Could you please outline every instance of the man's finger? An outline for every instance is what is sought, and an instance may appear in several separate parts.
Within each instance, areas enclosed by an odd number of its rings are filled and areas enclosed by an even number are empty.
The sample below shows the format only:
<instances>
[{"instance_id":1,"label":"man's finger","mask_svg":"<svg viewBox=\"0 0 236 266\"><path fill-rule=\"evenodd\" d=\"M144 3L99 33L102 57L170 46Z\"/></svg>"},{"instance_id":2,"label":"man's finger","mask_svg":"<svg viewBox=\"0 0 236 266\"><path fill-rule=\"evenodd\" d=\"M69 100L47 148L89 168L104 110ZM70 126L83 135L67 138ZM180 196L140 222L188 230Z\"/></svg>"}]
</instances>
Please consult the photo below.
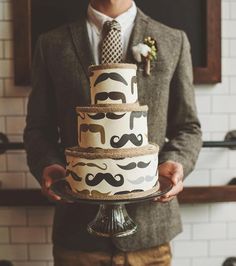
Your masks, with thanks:
<instances>
[{"instance_id":1,"label":"man's finger","mask_svg":"<svg viewBox=\"0 0 236 266\"><path fill-rule=\"evenodd\" d=\"M42 187L42 192L45 196L51 200L56 201L60 201L61 199L61 197L57 195L52 191L49 189L44 187L43 189Z\"/></svg>"},{"instance_id":2,"label":"man's finger","mask_svg":"<svg viewBox=\"0 0 236 266\"><path fill-rule=\"evenodd\" d=\"M177 185L180 180L182 180L182 176L180 172L175 172L171 178L171 182L172 181L174 185Z\"/></svg>"},{"instance_id":3,"label":"man's finger","mask_svg":"<svg viewBox=\"0 0 236 266\"><path fill-rule=\"evenodd\" d=\"M162 196L157 198L154 198L154 201L165 202L172 200L177 194L183 190L183 182L181 181L175 186L173 186L173 187L169 192Z\"/></svg>"},{"instance_id":4,"label":"man's finger","mask_svg":"<svg viewBox=\"0 0 236 266\"><path fill-rule=\"evenodd\" d=\"M165 198L166 198L177 195L177 194L183 190L183 183L181 180L176 186L172 186L174 187L168 192L164 195L162 196Z\"/></svg>"},{"instance_id":5,"label":"man's finger","mask_svg":"<svg viewBox=\"0 0 236 266\"><path fill-rule=\"evenodd\" d=\"M159 202L163 203L168 202L174 199L175 197L176 196L171 196L167 198L162 197L158 197L153 200L155 202Z\"/></svg>"},{"instance_id":6,"label":"man's finger","mask_svg":"<svg viewBox=\"0 0 236 266\"><path fill-rule=\"evenodd\" d=\"M53 192L50 188L50 187L53 182L49 182L51 181L49 179L48 183L46 179L44 182L44 185L42 187L42 191L43 195L44 195L50 200L54 202L60 201L60 203L73 203L73 201L65 200L64 200L59 196Z\"/></svg>"},{"instance_id":7,"label":"man's finger","mask_svg":"<svg viewBox=\"0 0 236 266\"><path fill-rule=\"evenodd\" d=\"M55 194L50 188L52 184L53 183L51 178L49 177L50 178L45 178L43 179L42 192L45 196L54 201L58 201L61 200L61 197Z\"/></svg>"},{"instance_id":8,"label":"man's finger","mask_svg":"<svg viewBox=\"0 0 236 266\"><path fill-rule=\"evenodd\" d=\"M163 203L168 202L174 199L176 197L174 196L170 196L172 197L165 198L161 197L156 201L161 202Z\"/></svg>"}]
</instances>

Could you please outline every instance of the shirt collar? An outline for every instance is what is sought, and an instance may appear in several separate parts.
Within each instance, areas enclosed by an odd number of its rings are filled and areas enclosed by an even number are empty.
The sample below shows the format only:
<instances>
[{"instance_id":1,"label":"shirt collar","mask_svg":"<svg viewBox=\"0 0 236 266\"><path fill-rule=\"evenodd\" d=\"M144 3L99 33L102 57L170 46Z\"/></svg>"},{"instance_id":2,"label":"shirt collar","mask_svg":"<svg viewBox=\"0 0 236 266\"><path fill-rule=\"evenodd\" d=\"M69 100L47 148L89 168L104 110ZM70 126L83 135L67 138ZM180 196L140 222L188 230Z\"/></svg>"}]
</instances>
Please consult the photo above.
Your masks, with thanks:
<instances>
[{"instance_id":1,"label":"shirt collar","mask_svg":"<svg viewBox=\"0 0 236 266\"><path fill-rule=\"evenodd\" d=\"M100 34L102 30L104 22L108 20L110 21L114 19L98 11L91 6L91 4L89 4L87 12L87 19L90 24L95 27L97 34ZM122 32L125 32L128 27L133 24L137 13L137 8L135 3L133 0L132 5L128 10L117 17L116 16L115 20L120 23Z\"/></svg>"}]
</instances>

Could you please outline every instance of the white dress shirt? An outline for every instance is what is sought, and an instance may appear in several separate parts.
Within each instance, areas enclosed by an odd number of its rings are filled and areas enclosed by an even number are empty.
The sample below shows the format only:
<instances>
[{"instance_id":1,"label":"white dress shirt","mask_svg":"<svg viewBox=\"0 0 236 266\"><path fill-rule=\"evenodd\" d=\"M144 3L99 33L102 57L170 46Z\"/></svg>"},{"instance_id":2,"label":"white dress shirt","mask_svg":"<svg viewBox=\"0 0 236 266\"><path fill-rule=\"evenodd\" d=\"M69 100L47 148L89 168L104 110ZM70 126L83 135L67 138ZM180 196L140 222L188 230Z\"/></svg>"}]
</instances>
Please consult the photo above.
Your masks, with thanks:
<instances>
[{"instance_id":1,"label":"white dress shirt","mask_svg":"<svg viewBox=\"0 0 236 266\"><path fill-rule=\"evenodd\" d=\"M132 2L132 5L128 10L117 17L116 18L112 18L96 10L89 4L87 14L87 30L91 48L93 53L95 64L99 64L100 62L100 44L102 40L102 30L104 22L108 20L110 21L114 19L121 24L121 32L123 60L126 58L127 51L130 38L134 25L134 21L137 13L137 8L135 2Z\"/></svg>"}]
</instances>

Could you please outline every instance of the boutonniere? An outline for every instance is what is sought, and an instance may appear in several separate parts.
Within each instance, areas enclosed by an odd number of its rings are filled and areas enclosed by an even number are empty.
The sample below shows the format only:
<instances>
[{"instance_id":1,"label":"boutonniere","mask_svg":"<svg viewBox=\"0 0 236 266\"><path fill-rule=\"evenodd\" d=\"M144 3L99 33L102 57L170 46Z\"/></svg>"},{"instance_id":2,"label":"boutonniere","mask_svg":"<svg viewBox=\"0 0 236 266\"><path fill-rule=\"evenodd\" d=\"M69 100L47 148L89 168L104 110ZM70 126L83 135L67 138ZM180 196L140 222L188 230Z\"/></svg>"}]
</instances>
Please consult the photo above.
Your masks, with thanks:
<instances>
[{"instance_id":1,"label":"boutonniere","mask_svg":"<svg viewBox=\"0 0 236 266\"><path fill-rule=\"evenodd\" d=\"M145 66L145 73L148 75L150 75L151 61L156 60L157 58L157 43L154 39L150 37L146 37L144 40L144 42L132 47L132 49L133 55L136 61L140 63L140 62L144 62Z\"/></svg>"}]
</instances>

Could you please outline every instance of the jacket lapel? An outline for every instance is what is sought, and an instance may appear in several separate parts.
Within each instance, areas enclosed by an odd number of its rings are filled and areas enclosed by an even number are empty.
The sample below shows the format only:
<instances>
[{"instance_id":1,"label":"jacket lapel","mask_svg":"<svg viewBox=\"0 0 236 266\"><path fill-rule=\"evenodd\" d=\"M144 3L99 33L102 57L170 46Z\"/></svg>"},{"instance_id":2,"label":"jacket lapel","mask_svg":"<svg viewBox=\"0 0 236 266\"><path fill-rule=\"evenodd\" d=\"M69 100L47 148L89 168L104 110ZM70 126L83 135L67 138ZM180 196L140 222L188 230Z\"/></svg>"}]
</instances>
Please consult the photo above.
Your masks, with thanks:
<instances>
[{"instance_id":1,"label":"jacket lapel","mask_svg":"<svg viewBox=\"0 0 236 266\"><path fill-rule=\"evenodd\" d=\"M148 17L139 9L138 9L132 34L130 40L127 55L127 62L137 64L138 69L137 70L137 79L139 91L138 92L139 98L139 102L142 104L147 104L145 92L145 87L150 86L151 84L150 78L145 76L143 69L143 65L142 63L138 64L135 60L133 56L132 49L132 47L140 43L143 43L145 37L147 37L148 31Z\"/></svg>"},{"instance_id":2,"label":"jacket lapel","mask_svg":"<svg viewBox=\"0 0 236 266\"><path fill-rule=\"evenodd\" d=\"M138 44L143 42L148 23L148 17L139 9L137 9L137 14L135 19L133 31L130 38L127 55L126 60L128 62L133 63L137 63L134 58L132 52L132 47Z\"/></svg>"},{"instance_id":3,"label":"jacket lapel","mask_svg":"<svg viewBox=\"0 0 236 266\"><path fill-rule=\"evenodd\" d=\"M87 82L89 80L88 69L89 65L95 64L94 61L93 54L91 49L87 31L86 21L85 18L81 19L81 20L71 24L69 26L72 38L76 51L78 57L85 74L85 77L87 78Z\"/></svg>"},{"instance_id":4,"label":"jacket lapel","mask_svg":"<svg viewBox=\"0 0 236 266\"><path fill-rule=\"evenodd\" d=\"M83 71L79 78L81 82L81 88L83 97L84 101L83 99L85 105L90 103L90 89L88 69L89 66L95 64L88 36L86 22L85 18L82 19L69 25L69 29L71 34L72 39L79 62Z\"/></svg>"}]
</instances>

